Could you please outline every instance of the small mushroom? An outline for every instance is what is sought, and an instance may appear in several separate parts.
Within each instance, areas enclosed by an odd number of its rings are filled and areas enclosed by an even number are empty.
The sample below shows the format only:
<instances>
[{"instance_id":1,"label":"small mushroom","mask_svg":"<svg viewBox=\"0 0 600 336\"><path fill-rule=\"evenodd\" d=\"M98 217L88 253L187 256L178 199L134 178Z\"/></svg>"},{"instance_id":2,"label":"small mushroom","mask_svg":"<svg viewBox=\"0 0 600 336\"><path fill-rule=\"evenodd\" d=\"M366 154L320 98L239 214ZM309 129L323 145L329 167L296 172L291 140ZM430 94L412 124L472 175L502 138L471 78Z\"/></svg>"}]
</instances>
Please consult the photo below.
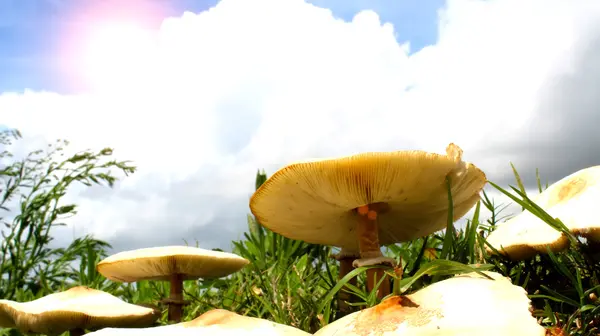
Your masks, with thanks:
<instances>
[{"instance_id":1,"label":"small mushroom","mask_svg":"<svg viewBox=\"0 0 600 336\"><path fill-rule=\"evenodd\" d=\"M182 308L186 303L183 299L183 280L196 280L200 278L216 278L223 277L238 271L250 262L246 259L231 253L208 250L187 246L166 246L162 247L145 248L117 253L101 261L97 266L98 272L112 281L125 282L134 282L145 280L170 281L170 297L165 301L169 308L169 320L180 322L182 317Z\"/></svg>"},{"instance_id":2,"label":"small mushroom","mask_svg":"<svg viewBox=\"0 0 600 336\"><path fill-rule=\"evenodd\" d=\"M316 332L315 336L331 336L336 335L355 336L364 335L381 336L454 335L458 336L479 335L545 336L545 328L538 324L530 311L530 301L525 290L521 287L513 285L510 280L497 273L487 271L483 273L493 279L486 278L476 273L463 274L435 283L412 294L404 296L393 296L372 307L346 316L327 325Z\"/></svg>"},{"instance_id":3,"label":"small mushroom","mask_svg":"<svg viewBox=\"0 0 600 336\"><path fill-rule=\"evenodd\" d=\"M479 194L487 181L484 173L473 165L462 161L462 149L451 143L443 155L419 151L405 151L366 153L334 159L317 160L292 164L277 171L255 192L250 201L250 208L260 224L286 237L316 244L337 246L348 251L358 251L361 257L353 262L354 267L389 264L394 266L395 261L382 255L380 246L412 240L445 228L448 214L448 195L446 177L450 177L453 202L453 219L457 220L468 212L480 198ZM370 292L376 286L375 278L381 279L385 273L380 267L367 270L367 288ZM390 293L389 282L384 281L378 293L380 298Z\"/></svg>"},{"instance_id":4,"label":"small mushroom","mask_svg":"<svg viewBox=\"0 0 600 336\"><path fill-rule=\"evenodd\" d=\"M105 336L138 335L142 336L161 335L167 336L176 335L180 336L193 335L217 335L221 336L228 335L235 336L239 335L272 336L307 336L311 334L291 326L284 325L267 320L253 317L243 316L233 312L221 309L217 309L206 312L193 320L170 325L150 328L138 329L106 328L89 334L91 336Z\"/></svg>"},{"instance_id":5,"label":"small mushroom","mask_svg":"<svg viewBox=\"0 0 600 336\"><path fill-rule=\"evenodd\" d=\"M600 242L600 222L596 214L600 197L600 166L594 166L576 172L554 183L541 193L532 198L533 202L554 218L558 218L574 234L582 236L593 242ZM529 211L523 212L501 224L488 236L487 241L500 253L515 261L528 259L539 253L542 254L547 253L547 246L553 252L559 252L569 247L569 240L565 235L553 228ZM491 248L487 247L488 252L494 252Z\"/></svg>"},{"instance_id":6,"label":"small mushroom","mask_svg":"<svg viewBox=\"0 0 600 336\"><path fill-rule=\"evenodd\" d=\"M161 315L154 309L128 303L108 293L83 286L77 286L63 292L51 294L33 301L22 303L9 300L0 300L0 327L9 328L16 328L25 333L35 333L49 335L59 335L67 331L73 336L83 335L86 330L93 330L106 327L146 327L152 325Z\"/></svg>"}]
</instances>

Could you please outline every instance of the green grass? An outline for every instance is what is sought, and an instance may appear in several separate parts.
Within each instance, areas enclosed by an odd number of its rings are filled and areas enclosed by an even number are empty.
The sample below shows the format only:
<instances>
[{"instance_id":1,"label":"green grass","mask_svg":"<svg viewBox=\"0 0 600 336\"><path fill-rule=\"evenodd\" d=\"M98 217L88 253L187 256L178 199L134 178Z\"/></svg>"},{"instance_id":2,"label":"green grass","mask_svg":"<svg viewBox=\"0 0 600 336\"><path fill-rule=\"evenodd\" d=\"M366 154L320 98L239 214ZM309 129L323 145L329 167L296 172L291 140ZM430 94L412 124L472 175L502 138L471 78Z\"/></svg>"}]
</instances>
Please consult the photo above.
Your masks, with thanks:
<instances>
[{"instance_id":1,"label":"green grass","mask_svg":"<svg viewBox=\"0 0 600 336\"><path fill-rule=\"evenodd\" d=\"M76 204L62 204L62 196L75 184L91 185L100 184L111 186L122 175L133 173L136 169L127 162L111 159L112 151L86 152L69 157L61 156L66 142L57 142L54 146L32 153L24 159L14 159L9 151L0 152L0 159L9 164L0 167L1 185L0 204L5 236L0 244L0 298L21 301L28 301L77 285L84 285L106 291L132 303L160 306L164 313L158 324L166 324L166 309L158 302L168 295L168 283L143 281L136 284L122 284L109 281L96 272L95 264L107 255L108 243L87 236L74 240L69 246L59 249L50 248L53 227L61 224L62 219L76 214ZM599 333L600 323L600 255L587 243L569 233L561 222L552 218L530 200L526 193L516 168L512 166L517 186L504 189L494 183L490 185L568 236L572 243L566 252L538 256L529 261L512 262L501 257L487 255L485 248L487 235L504 217L505 205L496 205L485 191L464 228L456 229L449 219L446 230L409 242L388 246L383 253L398 260L400 268L387 270L393 278L393 290L395 294L409 293L454 274L476 270L493 270L510 277L514 283L525 288L532 299L535 315L545 327L563 327L565 335L594 335ZM355 310L378 304L375 294L364 292L366 267L356 269L338 282L338 262L329 256L334 252L332 248L288 239L265 229L252 216L248 216L248 229L243 239L232 243L233 252L251 261L248 266L227 278L189 281L184 284L185 297L192 302L184 311L186 321L208 310L220 308L293 326L312 333L340 316L336 295L339 290L350 290L356 297ZM0 138L4 147L19 137L18 133L5 131ZM267 179L266 173L258 171L256 178L256 189ZM1 330L2 335L20 335L16 330ZM357 286L346 283L352 276L357 276ZM491 212L487 218L481 218L482 208ZM537 182L541 193L542 183L538 173Z\"/></svg>"}]
</instances>

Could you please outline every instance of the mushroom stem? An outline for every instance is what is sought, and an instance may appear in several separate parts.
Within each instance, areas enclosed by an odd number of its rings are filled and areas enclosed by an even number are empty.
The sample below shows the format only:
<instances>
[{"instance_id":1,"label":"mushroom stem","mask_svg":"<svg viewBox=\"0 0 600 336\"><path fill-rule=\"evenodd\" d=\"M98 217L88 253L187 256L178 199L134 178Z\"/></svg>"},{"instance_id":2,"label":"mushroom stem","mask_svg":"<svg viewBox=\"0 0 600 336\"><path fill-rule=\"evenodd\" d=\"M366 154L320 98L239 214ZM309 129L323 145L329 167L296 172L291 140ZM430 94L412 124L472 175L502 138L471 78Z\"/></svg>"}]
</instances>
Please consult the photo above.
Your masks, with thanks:
<instances>
[{"instance_id":1,"label":"mushroom stem","mask_svg":"<svg viewBox=\"0 0 600 336\"><path fill-rule=\"evenodd\" d=\"M170 295L168 305L168 318L170 321L181 322L183 313L183 276L180 274L172 274L170 277Z\"/></svg>"},{"instance_id":2,"label":"mushroom stem","mask_svg":"<svg viewBox=\"0 0 600 336\"><path fill-rule=\"evenodd\" d=\"M353 262L357 257L352 253L348 253L343 249L338 255L333 257L339 261L340 263L338 278L340 280L346 276L350 272L354 269ZM356 296L346 291L347 287L343 287L338 293L338 306L340 311L344 314L350 313L352 310L352 306L347 303L356 302ZM356 278L353 277L346 283L356 286L357 282Z\"/></svg>"},{"instance_id":3,"label":"mushroom stem","mask_svg":"<svg viewBox=\"0 0 600 336\"><path fill-rule=\"evenodd\" d=\"M85 330L81 328L77 328L69 331L69 335L72 336L81 336L85 334Z\"/></svg>"},{"instance_id":4,"label":"mushroom stem","mask_svg":"<svg viewBox=\"0 0 600 336\"><path fill-rule=\"evenodd\" d=\"M381 261L373 265L380 265L384 263L385 259L380 249L377 218L378 213L376 207L371 208L367 205L356 208L359 215L358 233L360 254L362 260L369 259L381 259ZM367 292L373 291L379 281L386 276L383 268L372 268L367 271ZM391 290L389 281L386 277L381 284L378 289L377 297L380 299L390 294Z\"/></svg>"}]
</instances>

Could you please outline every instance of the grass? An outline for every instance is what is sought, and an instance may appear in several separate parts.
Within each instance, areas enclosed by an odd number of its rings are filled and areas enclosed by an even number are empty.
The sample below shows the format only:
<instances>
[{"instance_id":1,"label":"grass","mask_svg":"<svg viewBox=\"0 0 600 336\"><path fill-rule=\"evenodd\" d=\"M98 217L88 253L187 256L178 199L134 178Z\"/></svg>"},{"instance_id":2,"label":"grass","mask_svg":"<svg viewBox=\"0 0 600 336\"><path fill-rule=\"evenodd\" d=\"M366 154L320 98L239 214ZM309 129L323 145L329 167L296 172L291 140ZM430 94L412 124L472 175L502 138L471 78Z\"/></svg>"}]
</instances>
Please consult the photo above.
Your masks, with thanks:
<instances>
[{"instance_id":1,"label":"grass","mask_svg":"<svg viewBox=\"0 0 600 336\"><path fill-rule=\"evenodd\" d=\"M0 247L0 298L21 301L29 301L77 285L84 285L108 292L132 303L156 306L160 300L168 295L168 283L143 281L135 284L114 283L97 274L95 264L107 255L108 243L86 236L75 240L66 248L54 249L49 247L53 227L61 224L62 219L76 214L76 204L62 204L62 196L75 184L91 185L100 184L110 186L118 180L117 174L126 175L136 171L128 162L111 160L112 151L84 152L66 158L60 155L67 143L59 142L43 151L37 151L22 159L15 159L8 150L0 154L2 183L0 205L6 217L0 217L6 228ZM513 167L517 187L502 188L491 181L491 186L569 237L572 246L564 252L538 256L528 261L512 262L501 257L488 255L485 249L487 236L504 217L506 205L496 205L486 192L463 228L457 230L449 219L446 230L409 242L388 246L383 253L399 261L398 269L389 269L395 294L408 293L457 273L475 270L493 270L510 277L514 283L526 289L532 300L533 313L550 332L560 332L564 335L595 335L600 333L600 257L593 245L572 235L559 220L552 218L529 199L517 170ZM349 291L356 296L355 310L378 304L375 293L364 292L366 267L354 270L338 282L338 262L330 257L333 248L288 239L265 229L252 216L248 216L248 229L243 239L232 243L233 252L251 261L250 265L226 278L184 282L185 297L192 302L184 311L186 321L214 308L220 308L293 326L312 333L341 316L336 298L339 290ZM20 136L18 132L4 131L0 139L5 148ZM266 179L266 173L258 171L256 178L257 189ZM19 335L17 330L0 330L1 335ZM161 306L164 313L158 324L166 324L166 308ZM346 283L354 275L357 279L356 287ZM486 218L481 218L483 208L491 214ZM538 173L537 182L540 191L544 190Z\"/></svg>"}]
</instances>

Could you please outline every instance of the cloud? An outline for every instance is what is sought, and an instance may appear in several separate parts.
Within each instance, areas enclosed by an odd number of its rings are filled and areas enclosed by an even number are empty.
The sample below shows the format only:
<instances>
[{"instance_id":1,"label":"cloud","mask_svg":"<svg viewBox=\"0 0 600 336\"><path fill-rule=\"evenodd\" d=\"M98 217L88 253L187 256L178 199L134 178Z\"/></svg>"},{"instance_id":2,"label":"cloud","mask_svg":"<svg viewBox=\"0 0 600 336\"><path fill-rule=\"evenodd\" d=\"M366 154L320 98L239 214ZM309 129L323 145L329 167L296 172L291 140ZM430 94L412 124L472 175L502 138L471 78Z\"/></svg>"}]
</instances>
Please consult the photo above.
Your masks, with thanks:
<instances>
[{"instance_id":1,"label":"cloud","mask_svg":"<svg viewBox=\"0 0 600 336\"><path fill-rule=\"evenodd\" d=\"M0 98L3 123L18 128L30 137L67 138L77 147L115 147L118 158L135 160L141 170L112 190L76 192L71 195L82 207L73 221L77 233L92 233L122 249L198 240L203 247L225 247L246 228L247 201L252 192L256 169L265 168L270 174L290 161L382 150L419 149L441 152L450 141L462 146L466 158L484 169L490 179L501 184L513 182L508 161L514 161L520 170L529 172L537 166L554 180L591 164L600 164L600 158L593 158L600 144L590 122L598 102L593 93L598 92L600 75L597 64L600 5L593 1L525 0L450 0L440 14L438 42L410 55L409 41L397 41L393 24L380 22L377 13L363 10L350 23L333 17L330 11L298 0L224 0L208 11L166 19L148 47L146 57L112 74L114 80L92 92L70 95L48 92L3 93ZM65 228L58 242L71 240L73 228Z\"/></svg>"}]
</instances>

